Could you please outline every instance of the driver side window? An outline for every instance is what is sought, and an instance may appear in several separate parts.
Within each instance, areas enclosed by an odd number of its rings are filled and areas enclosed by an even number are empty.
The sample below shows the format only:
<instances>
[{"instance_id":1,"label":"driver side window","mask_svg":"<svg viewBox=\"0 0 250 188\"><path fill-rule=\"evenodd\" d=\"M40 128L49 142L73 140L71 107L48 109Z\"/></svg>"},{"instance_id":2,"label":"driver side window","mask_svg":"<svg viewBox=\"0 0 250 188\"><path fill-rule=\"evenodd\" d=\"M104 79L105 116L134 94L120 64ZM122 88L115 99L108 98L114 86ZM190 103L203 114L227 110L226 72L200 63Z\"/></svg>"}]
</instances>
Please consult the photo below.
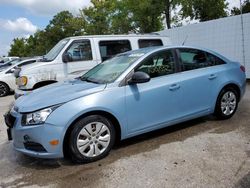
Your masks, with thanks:
<instances>
[{"instance_id":1,"label":"driver side window","mask_svg":"<svg viewBox=\"0 0 250 188\"><path fill-rule=\"evenodd\" d=\"M145 59L142 63L135 71L135 72L139 71L147 73L151 78L162 76L175 73L175 63L173 54L171 50L165 50L156 53Z\"/></svg>"},{"instance_id":2,"label":"driver side window","mask_svg":"<svg viewBox=\"0 0 250 188\"><path fill-rule=\"evenodd\" d=\"M79 61L83 61L92 60L92 54L91 45L89 40L80 40L82 41L77 41L73 42L69 48L67 49L65 53L69 55L69 62Z\"/></svg>"}]
</instances>

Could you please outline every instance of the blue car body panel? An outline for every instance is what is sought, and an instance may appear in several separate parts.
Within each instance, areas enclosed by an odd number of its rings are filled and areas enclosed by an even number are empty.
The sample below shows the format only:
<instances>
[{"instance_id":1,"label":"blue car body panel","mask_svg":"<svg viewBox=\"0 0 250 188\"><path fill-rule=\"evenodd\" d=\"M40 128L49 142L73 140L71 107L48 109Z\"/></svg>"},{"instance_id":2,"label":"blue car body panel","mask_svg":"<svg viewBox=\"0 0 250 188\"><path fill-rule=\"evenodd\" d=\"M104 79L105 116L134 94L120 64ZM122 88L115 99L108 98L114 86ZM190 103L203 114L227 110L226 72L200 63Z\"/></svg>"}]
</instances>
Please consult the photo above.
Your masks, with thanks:
<instances>
[{"instance_id":1,"label":"blue car body panel","mask_svg":"<svg viewBox=\"0 0 250 188\"><path fill-rule=\"evenodd\" d=\"M238 86L242 97L245 91L246 81L245 75L240 69L240 65L231 61L220 55L208 50L200 49L216 55L225 61L226 64L197 69L183 72L178 72L174 74L153 78L147 83L132 85L119 85L125 77L141 60L160 49L168 49L166 46L161 48L156 48L136 50L145 54L127 69L114 83L106 84L97 84L91 83L77 79L61 83L55 84L39 89L28 95L21 97L16 101L15 106L18 112L12 110L11 113L16 119L12 132L14 140L14 147L18 150L28 155L47 158L58 158L63 157L63 144L66 132L71 125L84 114L103 111L115 117L119 123L121 134L121 139L127 138L150 131L202 116L210 114L214 112L217 98L223 87L229 84L234 84ZM22 113L34 112L54 105L60 105L49 116L44 124L32 126L21 126ZM32 141L39 143L46 149L47 153L42 153L26 150L23 145L25 135L30 135ZM58 146L50 146L49 141L54 139L60 140ZM169 47L172 48L184 48L182 47Z\"/></svg>"}]
</instances>

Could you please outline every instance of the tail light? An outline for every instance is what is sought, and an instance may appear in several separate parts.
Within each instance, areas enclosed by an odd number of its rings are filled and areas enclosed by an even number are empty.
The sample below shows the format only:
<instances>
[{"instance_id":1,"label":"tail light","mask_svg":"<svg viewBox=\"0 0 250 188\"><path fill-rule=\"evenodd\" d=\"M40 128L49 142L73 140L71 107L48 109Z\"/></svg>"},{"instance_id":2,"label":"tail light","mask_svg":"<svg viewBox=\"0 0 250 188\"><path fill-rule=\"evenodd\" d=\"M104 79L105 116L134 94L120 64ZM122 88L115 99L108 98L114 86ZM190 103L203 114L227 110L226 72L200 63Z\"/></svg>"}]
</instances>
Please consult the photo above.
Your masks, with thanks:
<instances>
[{"instance_id":1,"label":"tail light","mask_svg":"<svg viewBox=\"0 0 250 188\"><path fill-rule=\"evenodd\" d=\"M241 71L245 73L245 71L246 71L244 66L242 64L240 67Z\"/></svg>"}]
</instances>

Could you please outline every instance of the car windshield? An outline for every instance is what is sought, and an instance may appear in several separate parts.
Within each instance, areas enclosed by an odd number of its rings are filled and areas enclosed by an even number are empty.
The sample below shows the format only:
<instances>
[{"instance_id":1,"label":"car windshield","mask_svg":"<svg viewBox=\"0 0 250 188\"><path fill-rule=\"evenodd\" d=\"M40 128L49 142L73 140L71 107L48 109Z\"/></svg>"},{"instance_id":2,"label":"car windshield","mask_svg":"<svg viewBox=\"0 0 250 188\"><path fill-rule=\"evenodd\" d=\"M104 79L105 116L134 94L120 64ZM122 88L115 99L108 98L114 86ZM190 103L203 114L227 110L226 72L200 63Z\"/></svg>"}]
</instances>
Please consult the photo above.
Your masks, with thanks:
<instances>
[{"instance_id":1,"label":"car windshield","mask_svg":"<svg viewBox=\"0 0 250 188\"><path fill-rule=\"evenodd\" d=\"M21 61L21 59L15 59L10 61L9 60L8 65L10 65L10 66L15 64Z\"/></svg>"},{"instance_id":2,"label":"car windshield","mask_svg":"<svg viewBox=\"0 0 250 188\"><path fill-rule=\"evenodd\" d=\"M65 46L68 42L69 40L70 39L66 39L59 41L44 57L43 57L42 61L51 61L55 59L60 52Z\"/></svg>"},{"instance_id":3,"label":"car windshield","mask_svg":"<svg viewBox=\"0 0 250 188\"><path fill-rule=\"evenodd\" d=\"M2 64L0 64L0 67L8 67L13 65L21 61L19 60L21 59L13 59L15 60L11 60L6 62Z\"/></svg>"},{"instance_id":4,"label":"car windshield","mask_svg":"<svg viewBox=\"0 0 250 188\"><path fill-rule=\"evenodd\" d=\"M145 54L143 53L125 53L127 54L122 54L115 57L111 59L107 60L100 64L96 66L81 77L81 80L94 83L101 84L110 83L115 81L130 65L142 56Z\"/></svg>"}]
</instances>

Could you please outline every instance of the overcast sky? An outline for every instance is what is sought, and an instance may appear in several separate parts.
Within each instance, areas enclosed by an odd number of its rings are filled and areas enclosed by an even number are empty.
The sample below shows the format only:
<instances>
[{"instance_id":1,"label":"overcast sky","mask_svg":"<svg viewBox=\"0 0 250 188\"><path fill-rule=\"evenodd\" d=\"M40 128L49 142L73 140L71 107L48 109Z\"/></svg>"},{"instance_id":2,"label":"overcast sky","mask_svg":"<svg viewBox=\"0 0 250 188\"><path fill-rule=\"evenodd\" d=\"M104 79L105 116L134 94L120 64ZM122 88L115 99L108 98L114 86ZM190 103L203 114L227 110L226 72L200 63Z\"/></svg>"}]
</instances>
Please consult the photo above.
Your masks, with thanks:
<instances>
[{"instance_id":1,"label":"overcast sky","mask_svg":"<svg viewBox=\"0 0 250 188\"><path fill-rule=\"evenodd\" d=\"M68 10L73 13L77 14L80 8L90 5L90 0L0 0L0 55L7 55L10 48L10 45L14 37L26 37L34 33L38 29L44 29L49 22L55 14L63 10ZM240 0L227 0L229 3L229 9L235 6L239 8Z\"/></svg>"}]
</instances>

